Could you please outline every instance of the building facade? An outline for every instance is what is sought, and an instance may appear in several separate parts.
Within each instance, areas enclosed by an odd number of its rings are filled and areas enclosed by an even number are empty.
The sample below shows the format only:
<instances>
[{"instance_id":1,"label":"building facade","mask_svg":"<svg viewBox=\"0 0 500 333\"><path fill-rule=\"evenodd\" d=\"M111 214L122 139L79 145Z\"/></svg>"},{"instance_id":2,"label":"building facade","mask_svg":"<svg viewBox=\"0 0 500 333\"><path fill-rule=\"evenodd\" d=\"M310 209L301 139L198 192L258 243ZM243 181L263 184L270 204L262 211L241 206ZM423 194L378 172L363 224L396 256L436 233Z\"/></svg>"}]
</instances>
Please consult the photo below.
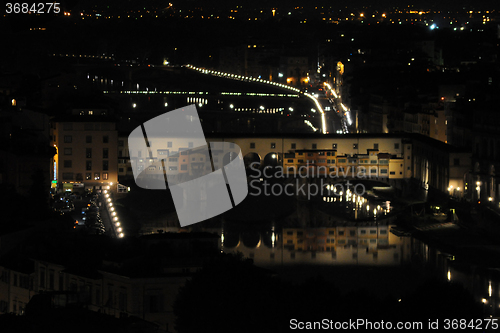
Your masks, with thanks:
<instances>
[{"instance_id":1,"label":"building facade","mask_svg":"<svg viewBox=\"0 0 500 333\"><path fill-rule=\"evenodd\" d=\"M105 188L114 191L117 185L118 177L118 134L114 119L108 116L106 110L82 110L78 109L72 111L71 116L52 119L51 130L52 144L57 149L57 153L54 157L52 165L53 173L53 179L57 184L57 191L71 191L82 192L86 190L97 190Z\"/></svg>"}]
</instances>

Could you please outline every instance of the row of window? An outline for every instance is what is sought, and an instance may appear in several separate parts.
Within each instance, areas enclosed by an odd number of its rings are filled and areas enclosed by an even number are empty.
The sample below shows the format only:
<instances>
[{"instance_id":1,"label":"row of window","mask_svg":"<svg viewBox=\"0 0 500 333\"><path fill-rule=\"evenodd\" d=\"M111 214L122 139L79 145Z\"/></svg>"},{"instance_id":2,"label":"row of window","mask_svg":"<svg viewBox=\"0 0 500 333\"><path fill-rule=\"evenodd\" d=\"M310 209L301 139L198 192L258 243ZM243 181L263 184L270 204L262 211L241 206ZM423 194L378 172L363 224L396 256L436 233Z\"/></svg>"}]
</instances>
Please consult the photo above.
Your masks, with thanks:
<instances>
[{"instance_id":1,"label":"row of window","mask_svg":"<svg viewBox=\"0 0 500 333\"><path fill-rule=\"evenodd\" d=\"M107 131L111 130L111 124L109 123L85 123L84 126L84 130L88 131L92 131L94 130L99 131L99 130L103 131ZM63 130L73 130L73 123L71 122L65 122L67 123L63 123ZM89 115L93 115L93 111L87 111L88 116ZM85 112L81 110L80 115L86 114L85 113ZM101 115L105 115L107 113L102 111Z\"/></svg>"},{"instance_id":2,"label":"row of window","mask_svg":"<svg viewBox=\"0 0 500 333\"><path fill-rule=\"evenodd\" d=\"M65 135L64 138L64 143L72 143L73 136L71 135ZM108 135L104 135L103 137L102 135L102 143L109 143L109 137ZM93 138L91 135L87 135L86 138L86 143L91 143L93 142ZM56 138L54 135L54 140L55 142Z\"/></svg>"},{"instance_id":3,"label":"row of window","mask_svg":"<svg viewBox=\"0 0 500 333\"><path fill-rule=\"evenodd\" d=\"M104 160L103 162L102 160L102 170L104 171L108 171L109 169L109 162L108 160ZM63 163L64 168L72 168L72 160L64 160ZM92 161L86 161L86 169L87 171L91 171L92 169Z\"/></svg>"},{"instance_id":4,"label":"row of window","mask_svg":"<svg viewBox=\"0 0 500 333\"><path fill-rule=\"evenodd\" d=\"M394 148L395 150L399 150L400 148L400 143L394 143ZM271 149L275 149L276 147L276 143L273 142L269 144ZM250 143L250 149L255 149L256 145L254 142ZM379 144L374 142L373 149L379 149ZM296 149L296 143L291 143L291 149ZM358 143L353 143L353 149L358 149ZM332 149L337 149L337 143L333 143L332 145ZM315 143L312 144L312 149L317 149L317 144Z\"/></svg>"},{"instance_id":5,"label":"row of window","mask_svg":"<svg viewBox=\"0 0 500 333\"><path fill-rule=\"evenodd\" d=\"M73 151L72 148L64 148L64 155L68 156L72 156L73 155ZM92 148L86 148L85 154L86 158L92 158ZM109 158L109 149L107 148L103 148L102 155L103 158Z\"/></svg>"},{"instance_id":6,"label":"row of window","mask_svg":"<svg viewBox=\"0 0 500 333\"><path fill-rule=\"evenodd\" d=\"M75 174L71 172L66 172L68 173L63 173L62 176L63 180L67 181L71 180L82 181L83 177L82 173L76 173L76 177ZM101 174L100 172L96 172L95 171L93 180L101 180ZM109 176L108 172L103 172L102 175L102 180L108 180ZM85 180L92 180L92 173L86 173L85 176Z\"/></svg>"},{"instance_id":7,"label":"row of window","mask_svg":"<svg viewBox=\"0 0 500 333\"><path fill-rule=\"evenodd\" d=\"M310 232L306 235L309 237L321 236L325 236L327 234L323 231L321 231L316 233ZM349 230L349 235L352 236L356 236L356 230ZM345 231L343 230L339 230L338 232L338 236L343 236L345 235ZM363 235L367 233L367 229L361 229L359 234ZM373 229L369 229L369 234L376 234L377 230ZM381 234L387 234L387 230L386 229L382 229L378 231ZM287 231L286 234L288 236L292 236L294 235L294 231ZM303 231L297 231L296 234L298 236L304 236L304 235ZM333 230L329 230L327 235L335 235L335 231Z\"/></svg>"}]
</instances>

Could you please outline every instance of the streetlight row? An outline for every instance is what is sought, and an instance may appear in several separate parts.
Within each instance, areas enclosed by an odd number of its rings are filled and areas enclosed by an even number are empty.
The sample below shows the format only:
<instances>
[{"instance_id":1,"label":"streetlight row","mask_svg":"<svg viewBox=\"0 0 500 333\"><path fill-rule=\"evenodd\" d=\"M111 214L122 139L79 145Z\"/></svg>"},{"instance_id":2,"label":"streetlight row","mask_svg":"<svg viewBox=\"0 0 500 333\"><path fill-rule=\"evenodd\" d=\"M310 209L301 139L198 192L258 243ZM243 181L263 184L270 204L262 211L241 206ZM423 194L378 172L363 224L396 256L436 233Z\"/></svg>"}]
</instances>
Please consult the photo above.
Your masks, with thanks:
<instances>
[{"instance_id":1,"label":"streetlight row","mask_svg":"<svg viewBox=\"0 0 500 333\"><path fill-rule=\"evenodd\" d=\"M184 66L196 70L204 74L208 74L217 76L227 78L243 81L251 81L263 83L276 86L282 88L288 89L300 93L300 89L293 87L280 83L266 80L257 78L234 74L218 71L199 68L189 64ZM304 95L312 100L315 104L321 115L322 129L322 133L325 134L326 132L326 123L325 114L323 109L318 101L315 97L308 93L304 93Z\"/></svg>"},{"instance_id":2,"label":"streetlight row","mask_svg":"<svg viewBox=\"0 0 500 333\"><path fill-rule=\"evenodd\" d=\"M125 234L121 231L123 230L121 226L120 222L115 211L115 209L111 198L110 195L107 190L104 191L105 195L105 202L107 206L108 211L112 213L109 214L112 216L112 223L116 229L118 237L123 239L124 235Z\"/></svg>"}]
</instances>

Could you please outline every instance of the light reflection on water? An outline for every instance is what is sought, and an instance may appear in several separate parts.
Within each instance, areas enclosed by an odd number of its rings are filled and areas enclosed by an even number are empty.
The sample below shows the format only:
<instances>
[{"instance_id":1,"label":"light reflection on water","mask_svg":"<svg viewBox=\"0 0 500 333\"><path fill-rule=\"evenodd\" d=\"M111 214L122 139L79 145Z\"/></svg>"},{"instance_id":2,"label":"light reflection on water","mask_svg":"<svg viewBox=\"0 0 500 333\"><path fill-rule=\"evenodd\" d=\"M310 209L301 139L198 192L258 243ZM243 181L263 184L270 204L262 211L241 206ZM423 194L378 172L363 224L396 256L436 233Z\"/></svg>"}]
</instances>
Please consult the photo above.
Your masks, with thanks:
<instances>
[{"instance_id":1,"label":"light reflection on water","mask_svg":"<svg viewBox=\"0 0 500 333\"><path fill-rule=\"evenodd\" d=\"M370 219L374 221L385 218L390 213L392 208L390 201L377 201L369 200L363 196L364 192L357 192L343 186L336 186L328 184L324 193L329 194L322 197L322 202L321 209L328 212L335 213L346 216L352 220L365 220Z\"/></svg>"},{"instance_id":2,"label":"light reflection on water","mask_svg":"<svg viewBox=\"0 0 500 333\"><path fill-rule=\"evenodd\" d=\"M245 257L252 258L256 265L266 267L281 265L309 264L314 265L363 265L396 266L409 259L409 253L404 250L409 247L409 238L396 236L390 232L391 225L378 225L374 223L365 223L361 226L355 226L347 224L329 227L309 228L284 228L279 232L272 231L267 232L247 231L238 232L232 231L225 231L221 234L221 250L227 253L241 252ZM222 231L222 229L210 231Z\"/></svg>"}]
</instances>

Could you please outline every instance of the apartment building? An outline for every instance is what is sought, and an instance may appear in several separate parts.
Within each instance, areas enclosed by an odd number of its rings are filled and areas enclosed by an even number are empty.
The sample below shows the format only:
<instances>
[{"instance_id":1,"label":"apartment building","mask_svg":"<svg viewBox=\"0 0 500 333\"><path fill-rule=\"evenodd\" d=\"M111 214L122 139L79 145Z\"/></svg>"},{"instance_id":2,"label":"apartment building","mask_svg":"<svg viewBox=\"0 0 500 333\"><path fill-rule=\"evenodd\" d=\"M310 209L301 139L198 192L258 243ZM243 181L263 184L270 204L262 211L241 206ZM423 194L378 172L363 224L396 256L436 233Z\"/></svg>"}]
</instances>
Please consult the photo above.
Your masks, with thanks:
<instances>
[{"instance_id":1,"label":"apartment building","mask_svg":"<svg viewBox=\"0 0 500 333\"><path fill-rule=\"evenodd\" d=\"M57 154L53 157L52 169L53 181L57 183L57 190L82 192L88 190L108 189L112 191L116 191L118 179L118 134L116 127L115 119L107 114L107 110L74 109L69 116L54 118L51 122L51 136L53 146L57 148Z\"/></svg>"}]
</instances>

